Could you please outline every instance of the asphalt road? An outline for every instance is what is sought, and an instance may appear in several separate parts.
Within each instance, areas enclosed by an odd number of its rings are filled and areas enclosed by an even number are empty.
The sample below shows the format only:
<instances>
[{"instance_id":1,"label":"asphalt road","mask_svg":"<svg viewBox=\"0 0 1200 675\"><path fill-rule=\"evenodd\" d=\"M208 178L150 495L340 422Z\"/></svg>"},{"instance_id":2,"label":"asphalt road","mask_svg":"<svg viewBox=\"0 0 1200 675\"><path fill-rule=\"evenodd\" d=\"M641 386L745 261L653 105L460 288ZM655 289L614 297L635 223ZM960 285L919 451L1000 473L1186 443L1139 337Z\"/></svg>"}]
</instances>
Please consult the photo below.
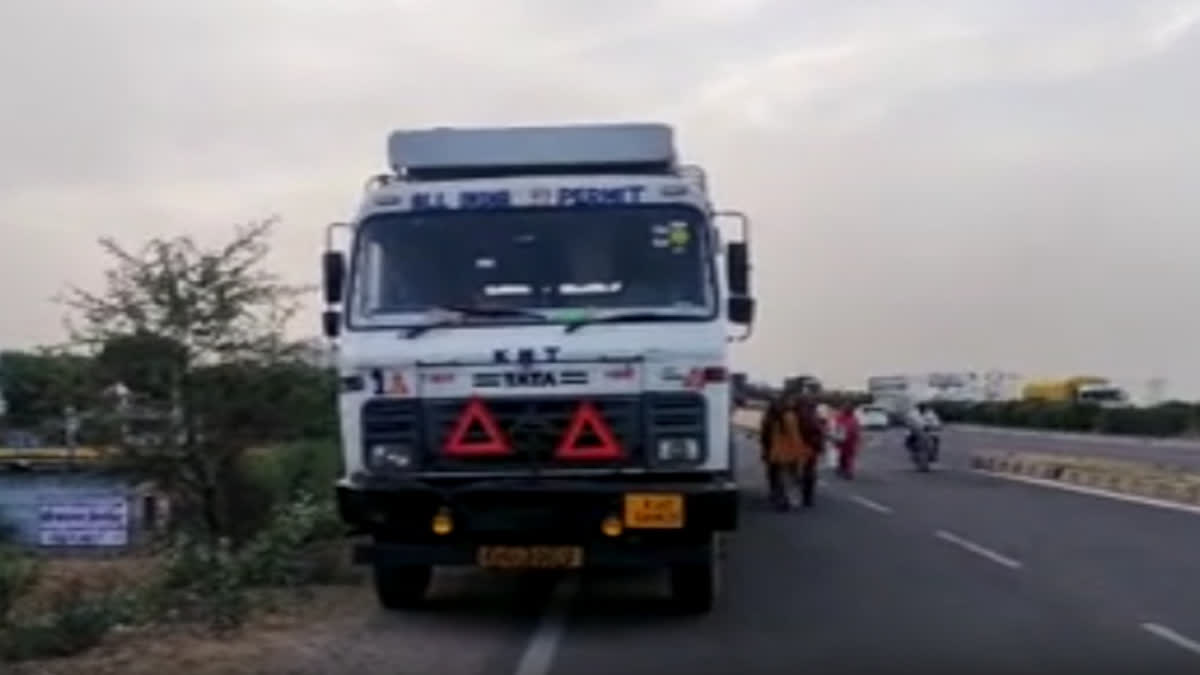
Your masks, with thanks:
<instances>
[{"instance_id":1,"label":"asphalt road","mask_svg":"<svg viewBox=\"0 0 1200 675\"><path fill-rule=\"evenodd\" d=\"M1022 430L992 429L977 427L951 427L947 432L957 446L983 450L1005 450L1025 452L1056 453L1144 461L1200 471L1200 442L1192 440L1134 438L1107 435L1063 434Z\"/></svg>"},{"instance_id":2,"label":"asphalt road","mask_svg":"<svg viewBox=\"0 0 1200 675\"><path fill-rule=\"evenodd\" d=\"M730 673L892 674L985 672L991 675L1031 675L1049 672L1200 674L1200 544L1198 515L1022 484L966 471L965 446L947 438L943 468L920 475L908 465L896 433L878 434L865 452L859 478L849 483L827 475L815 509L780 514L768 510L755 450L748 441L741 444L746 492L743 526L729 541L724 594L713 614L684 618L670 612L662 575L513 576L464 570L440 574L430 610L393 614L382 612L363 594L363 613L323 636L312 635L296 657L303 662L273 672L441 673L445 675L724 675Z\"/></svg>"},{"instance_id":3,"label":"asphalt road","mask_svg":"<svg viewBox=\"0 0 1200 675\"><path fill-rule=\"evenodd\" d=\"M1127 672L1200 673L1200 639L1200 606L1192 584L1200 571L1200 540L1194 515L1019 484L963 472L962 448L946 447L948 466L936 474L918 475L904 461L895 434L887 434L866 452L860 478L851 484L829 477L816 509L780 515L764 508L761 481L751 481L744 527L730 543L726 591L717 612L702 618L671 617L662 599L662 580L654 576L566 580L558 593L560 599L578 584L562 622L546 620L531 639L535 651L547 652L545 634L559 637L545 670L526 670L518 675L571 675L625 673L926 673L984 671L998 675L1053 672L1123 673ZM749 460L747 478L758 478L752 450L741 453Z\"/></svg>"}]
</instances>

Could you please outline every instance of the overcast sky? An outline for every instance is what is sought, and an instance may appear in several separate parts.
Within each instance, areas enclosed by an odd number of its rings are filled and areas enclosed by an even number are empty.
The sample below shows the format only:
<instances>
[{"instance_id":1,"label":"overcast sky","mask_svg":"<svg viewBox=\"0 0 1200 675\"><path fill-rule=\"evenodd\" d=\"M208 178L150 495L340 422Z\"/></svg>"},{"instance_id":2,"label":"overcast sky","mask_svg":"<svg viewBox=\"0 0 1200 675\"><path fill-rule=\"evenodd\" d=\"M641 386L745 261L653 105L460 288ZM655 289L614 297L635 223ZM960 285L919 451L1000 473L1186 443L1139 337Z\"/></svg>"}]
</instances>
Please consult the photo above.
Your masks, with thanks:
<instances>
[{"instance_id":1,"label":"overcast sky","mask_svg":"<svg viewBox=\"0 0 1200 675\"><path fill-rule=\"evenodd\" d=\"M998 367L1036 375L1092 371L1127 378L1167 375L1175 392L1200 395L1200 264L1200 3L1173 0L296 0L6 0L0 6L0 275L5 288L0 346L20 347L61 338L60 311L49 299L68 283L95 284L105 263L94 240L108 234L133 244L157 233L224 237L233 223L278 214L283 220L275 263L297 281L315 279L324 223L348 217L367 175L385 169L385 135L395 127L601 120L663 120L675 124L685 158L705 165L720 204L752 215L760 317L753 340L737 348L739 365L772 380L790 372L814 372L834 382L860 383L867 374Z\"/></svg>"}]
</instances>

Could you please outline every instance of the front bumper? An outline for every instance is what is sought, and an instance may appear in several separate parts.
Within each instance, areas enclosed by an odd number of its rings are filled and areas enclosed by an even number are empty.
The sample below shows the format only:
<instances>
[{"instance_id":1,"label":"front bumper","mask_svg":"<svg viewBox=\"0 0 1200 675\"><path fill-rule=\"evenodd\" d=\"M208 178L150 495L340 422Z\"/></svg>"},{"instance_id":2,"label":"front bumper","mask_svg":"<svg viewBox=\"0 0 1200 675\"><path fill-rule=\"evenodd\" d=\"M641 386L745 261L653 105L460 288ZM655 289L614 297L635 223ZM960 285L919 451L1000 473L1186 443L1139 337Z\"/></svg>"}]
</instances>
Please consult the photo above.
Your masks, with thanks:
<instances>
[{"instance_id":1,"label":"front bumper","mask_svg":"<svg viewBox=\"0 0 1200 675\"><path fill-rule=\"evenodd\" d=\"M356 531L372 535L375 543L359 547L354 555L357 563L458 565L474 563L478 545L550 546L563 545L584 546L588 566L620 567L700 562L706 554L712 533L737 529L739 512L739 493L733 480L716 476L704 481L668 481L620 479L498 480L449 485L417 481L356 481L337 485L337 499L342 519ZM673 529L626 529L618 536L605 535L600 524L609 516L621 517L624 496L631 493L669 493L681 496L684 506L684 526ZM450 534L437 535L430 525L438 512L450 512L455 526Z\"/></svg>"}]
</instances>

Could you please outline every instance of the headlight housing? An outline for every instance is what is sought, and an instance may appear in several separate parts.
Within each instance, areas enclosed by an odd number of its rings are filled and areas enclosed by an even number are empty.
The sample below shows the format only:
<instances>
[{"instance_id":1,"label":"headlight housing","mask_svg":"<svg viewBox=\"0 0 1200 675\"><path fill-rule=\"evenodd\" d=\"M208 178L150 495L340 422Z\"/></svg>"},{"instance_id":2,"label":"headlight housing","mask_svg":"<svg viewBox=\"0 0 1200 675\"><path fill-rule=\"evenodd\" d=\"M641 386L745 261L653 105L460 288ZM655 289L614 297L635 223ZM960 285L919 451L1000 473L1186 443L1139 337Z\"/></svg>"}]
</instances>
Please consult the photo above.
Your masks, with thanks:
<instances>
[{"instance_id":1,"label":"headlight housing","mask_svg":"<svg viewBox=\"0 0 1200 675\"><path fill-rule=\"evenodd\" d=\"M370 466L373 470L394 472L410 470L414 463L414 457L413 448L408 444L388 443L374 445L370 448L368 459Z\"/></svg>"},{"instance_id":2,"label":"headlight housing","mask_svg":"<svg viewBox=\"0 0 1200 675\"><path fill-rule=\"evenodd\" d=\"M656 459L659 463L682 464L696 463L702 460L701 444L698 438L691 437L664 437L658 439L656 445Z\"/></svg>"}]
</instances>

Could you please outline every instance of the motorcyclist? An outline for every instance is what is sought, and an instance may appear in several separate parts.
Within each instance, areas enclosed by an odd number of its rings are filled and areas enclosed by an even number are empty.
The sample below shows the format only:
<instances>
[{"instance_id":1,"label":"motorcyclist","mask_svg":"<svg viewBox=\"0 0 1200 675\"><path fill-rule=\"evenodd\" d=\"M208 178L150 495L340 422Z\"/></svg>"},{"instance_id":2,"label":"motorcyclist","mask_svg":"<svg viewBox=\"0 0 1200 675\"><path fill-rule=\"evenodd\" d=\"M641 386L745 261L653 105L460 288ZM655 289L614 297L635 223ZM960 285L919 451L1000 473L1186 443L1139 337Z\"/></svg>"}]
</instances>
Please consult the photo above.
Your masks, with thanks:
<instances>
[{"instance_id":1,"label":"motorcyclist","mask_svg":"<svg viewBox=\"0 0 1200 675\"><path fill-rule=\"evenodd\" d=\"M923 418L926 430L935 433L941 429L941 421L939 417L932 407L927 404L923 403L917 407Z\"/></svg>"},{"instance_id":2,"label":"motorcyclist","mask_svg":"<svg viewBox=\"0 0 1200 675\"><path fill-rule=\"evenodd\" d=\"M932 446L932 461L937 461L940 448L940 444L937 432L940 431L941 422L935 411L926 403L922 402L909 409L905 416L905 425L908 431L905 441L905 446L910 452L915 448L918 434L931 436Z\"/></svg>"}]
</instances>

